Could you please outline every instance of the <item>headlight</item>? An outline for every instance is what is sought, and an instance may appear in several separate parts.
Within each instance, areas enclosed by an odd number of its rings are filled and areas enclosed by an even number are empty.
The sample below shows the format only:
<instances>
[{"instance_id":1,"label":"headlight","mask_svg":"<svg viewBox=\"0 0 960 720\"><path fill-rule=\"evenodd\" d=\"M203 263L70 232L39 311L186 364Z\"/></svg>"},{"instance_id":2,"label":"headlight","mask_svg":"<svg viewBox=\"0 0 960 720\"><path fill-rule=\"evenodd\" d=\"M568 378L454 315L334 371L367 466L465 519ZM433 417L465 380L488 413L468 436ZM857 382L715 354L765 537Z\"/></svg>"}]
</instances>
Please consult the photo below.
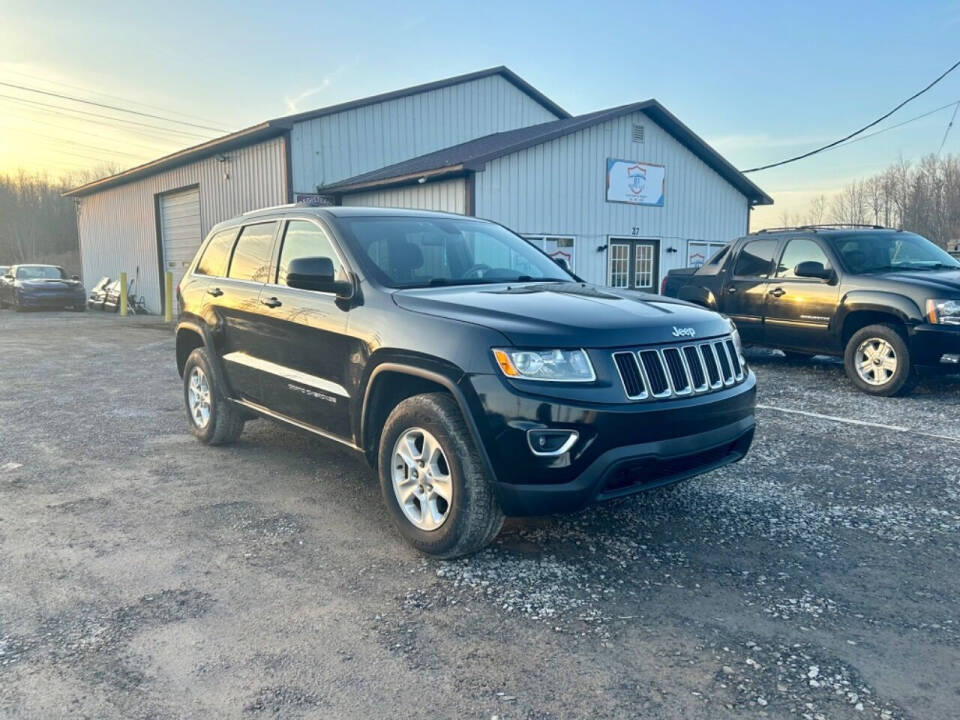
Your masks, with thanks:
<instances>
[{"instance_id":1,"label":"headlight","mask_svg":"<svg viewBox=\"0 0 960 720\"><path fill-rule=\"evenodd\" d=\"M930 323L939 324L960 325L960 301L956 300L946 300L928 299L926 304L927 318Z\"/></svg>"},{"instance_id":2,"label":"headlight","mask_svg":"<svg viewBox=\"0 0 960 720\"><path fill-rule=\"evenodd\" d=\"M511 378L546 381L589 382L597 378L585 350L534 350L512 349L494 349L493 352L498 366L505 375Z\"/></svg>"}]
</instances>

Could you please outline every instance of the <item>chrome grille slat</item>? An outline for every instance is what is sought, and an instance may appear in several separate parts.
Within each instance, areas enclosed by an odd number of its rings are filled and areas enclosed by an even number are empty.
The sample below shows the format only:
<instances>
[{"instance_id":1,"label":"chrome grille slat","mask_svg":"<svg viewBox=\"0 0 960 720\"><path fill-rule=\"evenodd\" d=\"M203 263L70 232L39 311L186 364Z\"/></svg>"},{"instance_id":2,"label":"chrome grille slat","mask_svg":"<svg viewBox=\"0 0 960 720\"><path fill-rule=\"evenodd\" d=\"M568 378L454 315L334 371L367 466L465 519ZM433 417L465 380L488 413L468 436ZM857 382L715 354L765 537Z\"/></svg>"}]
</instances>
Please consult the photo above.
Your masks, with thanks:
<instances>
[{"instance_id":1,"label":"chrome grille slat","mask_svg":"<svg viewBox=\"0 0 960 720\"><path fill-rule=\"evenodd\" d=\"M628 399L635 401L687 397L697 394L709 393L738 383L746 377L746 369L737 353L731 337L727 336L684 345L674 344L613 352L612 356L624 390Z\"/></svg>"}]
</instances>

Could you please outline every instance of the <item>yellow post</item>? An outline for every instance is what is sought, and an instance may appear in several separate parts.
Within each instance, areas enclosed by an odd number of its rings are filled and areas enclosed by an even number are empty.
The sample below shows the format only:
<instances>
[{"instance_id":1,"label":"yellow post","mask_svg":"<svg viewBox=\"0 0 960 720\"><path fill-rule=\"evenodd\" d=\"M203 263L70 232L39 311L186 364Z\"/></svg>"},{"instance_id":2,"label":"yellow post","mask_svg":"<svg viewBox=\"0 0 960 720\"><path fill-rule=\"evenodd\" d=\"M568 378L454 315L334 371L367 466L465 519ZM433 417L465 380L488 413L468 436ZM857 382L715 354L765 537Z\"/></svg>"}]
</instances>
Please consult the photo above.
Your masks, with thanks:
<instances>
[{"instance_id":1,"label":"yellow post","mask_svg":"<svg viewBox=\"0 0 960 720\"><path fill-rule=\"evenodd\" d=\"M125 317L127 314L127 276L125 272L120 272L120 304L119 309L120 315Z\"/></svg>"},{"instance_id":2,"label":"yellow post","mask_svg":"<svg viewBox=\"0 0 960 720\"><path fill-rule=\"evenodd\" d=\"M172 272L168 271L165 274L165 291L164 296L165 300L164 305L164 323L171 323L173 319L173 277Z\"/></svg>"}]
</instances>

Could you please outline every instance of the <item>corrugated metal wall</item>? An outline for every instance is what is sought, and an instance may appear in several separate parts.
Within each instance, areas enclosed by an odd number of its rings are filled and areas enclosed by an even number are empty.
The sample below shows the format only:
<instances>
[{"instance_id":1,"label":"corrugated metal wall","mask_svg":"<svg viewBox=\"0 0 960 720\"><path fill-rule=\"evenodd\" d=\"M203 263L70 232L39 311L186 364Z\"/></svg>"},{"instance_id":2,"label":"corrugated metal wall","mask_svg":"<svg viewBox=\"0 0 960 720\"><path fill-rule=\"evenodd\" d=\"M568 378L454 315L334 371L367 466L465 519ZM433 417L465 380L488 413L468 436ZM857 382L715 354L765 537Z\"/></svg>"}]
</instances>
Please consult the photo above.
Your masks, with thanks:
<instances>
[{"instance_id":1,"label":"corrugated metal wall","mask_svg":"<svg viewBox=\"0 0 960 720\"><path fill-rule=\"evenodd\" d=\"M661 273L685 265L687 240L727 241L745 234L749 200L645 115L638 112L487 163L486 169L476 174L476 216L497 220L523 235L559 235L576 237L575 271L588 281L606 284L606 252L598 252L611 235L661 239ZM606 158L638 161L666 165L664 207L654 207L605 202ZM632 142L632 124L644 125L644 143Z\"/></svg>"},{"instance_id":2,"label":"corrugated metal wall","mask_svg":"<svg viewBox=\"0 0 960 720\"><path fill-rule=\"evenodd\" d=\"M489 134L554 120L556 116L502 77L497 75L461 84L330 115L295 124L292 133L292 159L294 188L296 192L315 192L318 185L325 185L401 161Z\"/></svg>"},{"instance_id":3,"label":"corrugated metal wall","mask_svg":"<svg viewBox=\"0 0 960 720\"><path fill-rule=\"evenodd\" d=\"M465 182L463 177L445 181L429 182L422 185L412 185L347 195L342 198L342 204L346 206L361 206L403 208L434 210L463 214L465 210Z\"/></svg>"},{"instance_id":4,"label":"corrugated metal wall","mask_svg":"<svg viewBox=\"0 0 960 720\"><path fill-rule=\"evenodd\" d=\"M137 293L144 296L148 309L155 313L161 310L155 205L155 195L199 184L202 237L217 223L252 209L285 203L287 198L282 137L258 144L226 152L226 163L212 157L134 182L99 192L79 199L78 218L83 277L88 285L103 276L115 278L124 270L132 280L138 266L141 286Z\"/></svg>"}]
</instances>

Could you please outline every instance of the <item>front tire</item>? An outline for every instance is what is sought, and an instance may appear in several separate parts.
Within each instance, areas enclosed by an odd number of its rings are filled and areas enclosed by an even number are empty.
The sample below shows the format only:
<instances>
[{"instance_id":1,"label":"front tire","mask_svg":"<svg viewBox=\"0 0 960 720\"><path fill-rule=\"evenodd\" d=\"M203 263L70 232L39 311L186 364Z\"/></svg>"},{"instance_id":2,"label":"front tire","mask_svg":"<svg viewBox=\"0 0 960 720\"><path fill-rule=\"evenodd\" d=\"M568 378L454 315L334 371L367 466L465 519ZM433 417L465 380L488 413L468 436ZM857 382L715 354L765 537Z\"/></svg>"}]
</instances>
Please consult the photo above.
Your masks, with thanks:
<instances>
[{"instance_id":1,"label":"front tire","mask_svg":"<svg viewBox=\"0 0 960 720\"><path fill-rule=\"evenodd\" d=\"M844 357L846 374L857 387L868 394L887 397L909 392L916 383L917 377L906 339L896 326L885 324L877 324L863 327L851 337L847 344Z\"/></svg>"},{"instance_id":2,"label":"front tire","mask_svg":"<svg viewBox=\"0 0 960 720\"><path fill-rule=\"evenodd\" d=\"M504 517L494 496L490 480L458 406L452 397L445 393L431 393L408 398L397 405L388 418L381 434L378 463L382 496L399 531L410 544L422 553L439 558L449 559L473 553L488 545L500 531Z\"/></svg>"},{"instance_id":3,"label":"front tire","mask_svg":"<svg viewBox=\"0 0 960 720\"><path fill-rule=\"evenodd\" d=\"M188 358L184 367L184 397L189 424L195 437L203 443L210 445L218 445L231 443L237 440L243 431L245 419L242 413L227 398L206 349L202 347L193 350Z\"/></svg>"}]
</instances>

